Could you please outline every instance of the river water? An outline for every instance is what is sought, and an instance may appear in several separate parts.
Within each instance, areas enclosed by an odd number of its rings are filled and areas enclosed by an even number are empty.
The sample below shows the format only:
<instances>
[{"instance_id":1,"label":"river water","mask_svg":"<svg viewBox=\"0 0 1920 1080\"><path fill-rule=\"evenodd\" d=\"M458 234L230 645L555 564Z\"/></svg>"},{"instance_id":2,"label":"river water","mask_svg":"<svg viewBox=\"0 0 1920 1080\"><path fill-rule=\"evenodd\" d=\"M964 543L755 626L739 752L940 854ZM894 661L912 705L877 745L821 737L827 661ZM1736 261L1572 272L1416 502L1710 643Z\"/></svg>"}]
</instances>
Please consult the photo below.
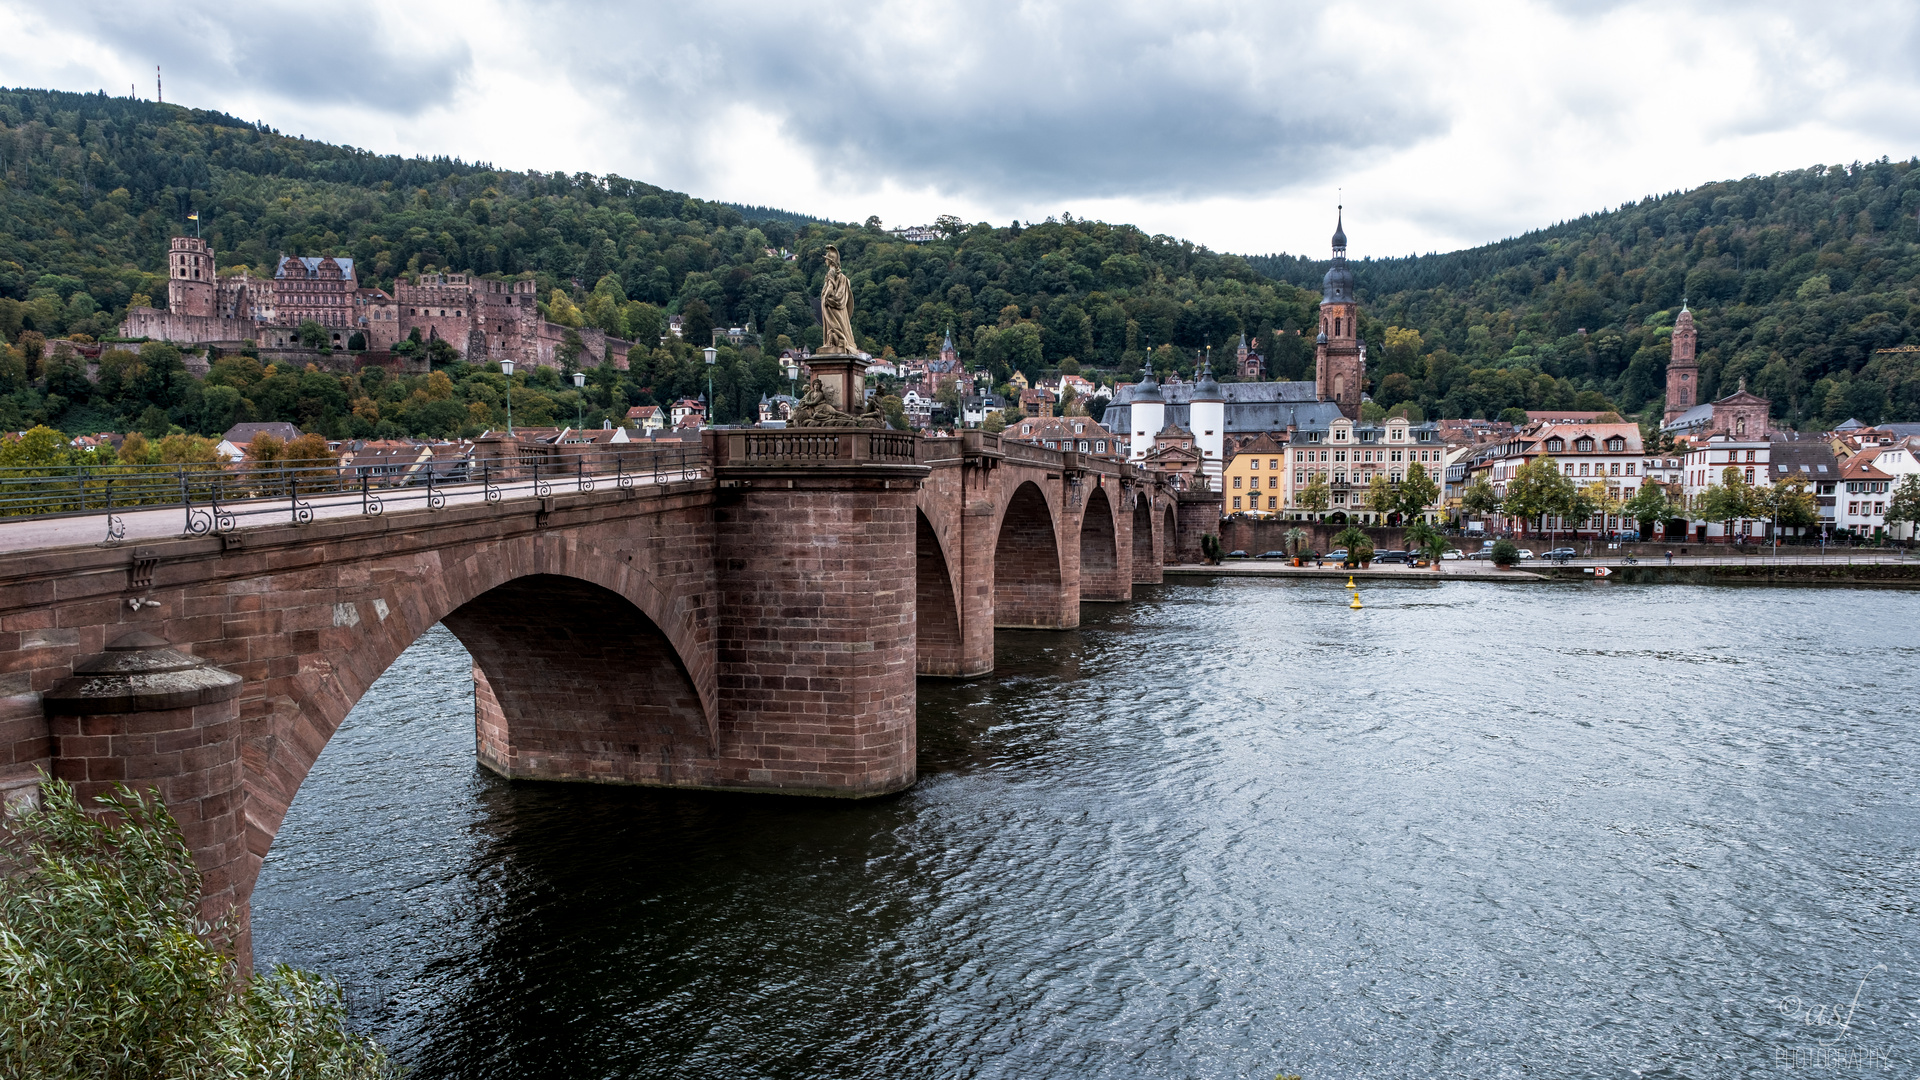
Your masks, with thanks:
<instances>
[{"instance_id":1,"label":"river water","mask_svg":"<svg viewBox=\"0 0 1920 1080\"><path fill-rule=\"evenodd\" d=\"M920 685L921 782L907 794L863 803L502 781L475 767L466 653L439 628L407 652L352 713L299 793L261 874L253 910L257 958L318 969L347 985L355 1024L381 1038L420 1077L1275 1077L1629 1077L1913 1076L1920 1065L1920 741L1912 593L1857 590L1366 583L1361 612L1328 583L1229 580L1146 588L1132 605L1088 605L1078 632L1003 632L992 678Z\"/></svg>"}]
</instances>

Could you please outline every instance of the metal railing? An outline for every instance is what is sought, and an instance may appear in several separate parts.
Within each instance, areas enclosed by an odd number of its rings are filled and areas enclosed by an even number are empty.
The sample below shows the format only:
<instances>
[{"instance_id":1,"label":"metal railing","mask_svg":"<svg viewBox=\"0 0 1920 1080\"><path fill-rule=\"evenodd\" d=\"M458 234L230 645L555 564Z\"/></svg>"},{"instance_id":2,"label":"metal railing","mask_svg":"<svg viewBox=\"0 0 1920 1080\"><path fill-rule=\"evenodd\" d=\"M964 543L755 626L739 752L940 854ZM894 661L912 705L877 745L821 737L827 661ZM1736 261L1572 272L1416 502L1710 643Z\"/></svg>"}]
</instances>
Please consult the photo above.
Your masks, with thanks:
<instances>
[{"instance_id":1,"label":"metal railing","mask_svg":"<svg viewBox=\"0 0 1920 1080\"><path fill-rule=\"evenodd\" d=\"M497 504L510 497L550 497L558 493L595 491L607 486L623 490L710 477L708 458L701 443L520 446L511 459L498 454L410 461L297 464L230 462L0 467L0 520L102 517L105 544L116 544L126 537L124 514L176 507L183 515L182 536L230 532L246 524L309 523L316 517L379 516L392 507L414 505L438 511L453 502Z\"/></svg>"}]
</instances>

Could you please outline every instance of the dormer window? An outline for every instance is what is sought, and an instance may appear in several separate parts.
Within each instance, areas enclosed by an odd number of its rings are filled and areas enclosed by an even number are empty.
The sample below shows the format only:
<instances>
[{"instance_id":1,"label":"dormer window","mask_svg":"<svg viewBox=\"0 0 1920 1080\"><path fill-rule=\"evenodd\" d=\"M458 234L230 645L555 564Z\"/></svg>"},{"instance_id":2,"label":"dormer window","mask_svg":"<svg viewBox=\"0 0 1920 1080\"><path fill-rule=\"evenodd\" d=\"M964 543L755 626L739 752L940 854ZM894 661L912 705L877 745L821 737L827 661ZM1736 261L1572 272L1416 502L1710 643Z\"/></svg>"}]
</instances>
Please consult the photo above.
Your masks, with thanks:
<instances>
[{"instance_id":1,"label":"dormer window","mask_svg":"<svg viewBox=\"0 0 1920 1080\"><path fill-rule=\"evenodd\" d=\"M1617 436L1608 440L1607 445L1607 449L1612 452L1619 452L1623 450L1624 446L1624 440Z\"/></svg>"},{"instance_id":2,"label":"dormer window","mask_svg":"<svg viewBox=\"0 0 1920 1080\"><path fill-rule=\"evenodd\" d=\"M1563 451L1564 447L1564 441L1558 438L1552 438L1547 441L1546 447L1549 453L1557 453Z\"/></svg>"}]
</instances>

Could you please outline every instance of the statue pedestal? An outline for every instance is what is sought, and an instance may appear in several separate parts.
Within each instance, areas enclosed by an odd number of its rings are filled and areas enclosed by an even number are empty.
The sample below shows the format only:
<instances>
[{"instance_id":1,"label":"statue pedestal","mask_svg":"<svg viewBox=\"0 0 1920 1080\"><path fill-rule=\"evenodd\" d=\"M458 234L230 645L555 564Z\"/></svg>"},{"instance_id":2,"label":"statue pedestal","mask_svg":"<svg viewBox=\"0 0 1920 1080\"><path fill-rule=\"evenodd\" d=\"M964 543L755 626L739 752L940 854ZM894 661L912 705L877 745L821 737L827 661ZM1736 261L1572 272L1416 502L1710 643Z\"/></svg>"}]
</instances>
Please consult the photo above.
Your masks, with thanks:
<instances>
[{"instance_id":1,"label":"statue pedestal","mask_svg":"<svg viewBox=\"0 0 1920 1080\"><path fill-rule=\"evenodd\" d=\"M857 354L837 353L816 353L806 361L814 376L819 378L839 409L851 415L857 416L866 410L864 374L869 362Z\"/></svg>"}]
</instances>

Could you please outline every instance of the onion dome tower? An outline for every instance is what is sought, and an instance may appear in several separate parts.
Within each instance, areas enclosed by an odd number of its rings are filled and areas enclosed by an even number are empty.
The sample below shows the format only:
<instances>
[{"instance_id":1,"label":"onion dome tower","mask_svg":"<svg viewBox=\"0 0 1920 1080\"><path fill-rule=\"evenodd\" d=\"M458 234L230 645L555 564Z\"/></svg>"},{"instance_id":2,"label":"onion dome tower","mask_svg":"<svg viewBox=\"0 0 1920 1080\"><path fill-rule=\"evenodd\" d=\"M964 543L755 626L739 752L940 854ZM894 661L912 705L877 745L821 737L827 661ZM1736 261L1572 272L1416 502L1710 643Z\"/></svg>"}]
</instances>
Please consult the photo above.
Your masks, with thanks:
<instances>
[{"instance_id":1,"label":"onion dome tower","mask_svg":"<svg viewBox=\"0 0 1920 1080\"><path fill-rule=\"evenodd\" d=\"M1358 421L1364 380L1364 352L1357 333L1357 303L1354 296L1354 281L1346 259L1347 238L1343 226L1343 210L1341 206L1332 240L1332 264L1323 279L1323 299L1320 306L1319 333L1316 339L1316 395L1319 401L1336 402L1344 416Z\"/></svg>"}]
</instances>

